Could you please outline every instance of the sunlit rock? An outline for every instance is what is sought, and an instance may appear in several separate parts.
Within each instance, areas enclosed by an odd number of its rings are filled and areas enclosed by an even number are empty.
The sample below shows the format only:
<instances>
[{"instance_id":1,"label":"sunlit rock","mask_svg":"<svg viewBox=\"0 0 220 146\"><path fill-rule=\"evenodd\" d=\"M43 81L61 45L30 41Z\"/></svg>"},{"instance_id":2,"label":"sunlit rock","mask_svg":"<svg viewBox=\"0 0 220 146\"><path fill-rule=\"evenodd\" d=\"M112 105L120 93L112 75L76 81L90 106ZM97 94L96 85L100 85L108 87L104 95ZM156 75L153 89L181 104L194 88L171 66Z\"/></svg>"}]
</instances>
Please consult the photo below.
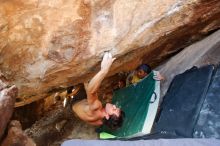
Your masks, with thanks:
<instances>
[{"instance_id":1,"label":"sunlit rock","mask_svg":"<svg viewBox=\"0 0 220 146\"><path fill-rule=\"evenodd\" d=\"M187 45L216 29L220 27L220 0L156 0L152 1L148 0L64 0L49 0L45 1L33 0L0 0L0 69L9 81L19 87L19 98L27 98L32 97L31 102L47 95L50 91L89 80L99 69L99 64L105 51L110 51L117 59L114 63L108 76L120 71L125 71L133 69L139 64L143 62L155 65L159 63L172 54L180 50Z\"/></svg>"}]
</instances>

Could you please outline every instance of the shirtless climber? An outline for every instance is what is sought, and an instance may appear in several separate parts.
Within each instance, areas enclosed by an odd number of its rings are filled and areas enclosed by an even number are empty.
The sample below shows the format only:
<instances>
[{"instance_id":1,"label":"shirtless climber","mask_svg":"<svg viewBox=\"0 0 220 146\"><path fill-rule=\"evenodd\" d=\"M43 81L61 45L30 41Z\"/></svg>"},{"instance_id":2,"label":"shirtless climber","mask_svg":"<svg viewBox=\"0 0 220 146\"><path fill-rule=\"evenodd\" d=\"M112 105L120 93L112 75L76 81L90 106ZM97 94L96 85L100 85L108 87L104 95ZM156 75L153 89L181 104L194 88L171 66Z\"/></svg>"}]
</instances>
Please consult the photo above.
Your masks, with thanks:
<instances>
[{"instance_id":1,"label":"shirtless climber","mask_svg":"<svg viewBox=\"0 0 220 146\"><path fill-rule=\"evenodd\" d=\"M101 63L101 69L91 80L88 84L84 84L86 92L86 99L82 99L78 100L76 99L72 105L72 109L75 114L81 119L92 125L100 125L104 124L105 125L112 129L116 129L122 126L124 115L123 111L122 111L114 105L109 103L107 103L105 107L103 107L101 101L99 100L97 92L99 88L101 83L106 76L115 58L112 58L112 57L111 53L105 53L103 59Z\"/></svg>"}]
</instances>

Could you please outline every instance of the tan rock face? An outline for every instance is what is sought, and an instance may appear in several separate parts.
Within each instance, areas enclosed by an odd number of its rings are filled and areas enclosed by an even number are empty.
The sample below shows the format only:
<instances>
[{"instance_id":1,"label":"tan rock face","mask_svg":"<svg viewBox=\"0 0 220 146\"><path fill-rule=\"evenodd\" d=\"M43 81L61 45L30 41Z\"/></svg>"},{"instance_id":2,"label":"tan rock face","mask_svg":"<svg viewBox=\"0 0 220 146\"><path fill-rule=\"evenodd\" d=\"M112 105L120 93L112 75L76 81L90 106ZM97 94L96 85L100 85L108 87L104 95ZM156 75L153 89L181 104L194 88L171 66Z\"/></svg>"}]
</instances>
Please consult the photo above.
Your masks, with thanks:
<instances>
[{"instance_id":1,"label":"tan rock face","mask_svg":"<svg viewBox=\"0 0 220 146\"><path fill-rule=\"evenodd\" d=\"M88 80L99 70L99 64L102 58L104 51L111 51L117 58L109 75L112 75L119 71L134 69L141 61L155 65L169 55L184 47L188 44L220 26L220 0L185 0L156 0L152 1L148 0L67 0L49 0L45 1L41 0L0 0L0 69L10 82L19 87L19 97L24 97L35 96L42 97L50 91L56 88L64 87Z\"/></svg>"}]
</instances>

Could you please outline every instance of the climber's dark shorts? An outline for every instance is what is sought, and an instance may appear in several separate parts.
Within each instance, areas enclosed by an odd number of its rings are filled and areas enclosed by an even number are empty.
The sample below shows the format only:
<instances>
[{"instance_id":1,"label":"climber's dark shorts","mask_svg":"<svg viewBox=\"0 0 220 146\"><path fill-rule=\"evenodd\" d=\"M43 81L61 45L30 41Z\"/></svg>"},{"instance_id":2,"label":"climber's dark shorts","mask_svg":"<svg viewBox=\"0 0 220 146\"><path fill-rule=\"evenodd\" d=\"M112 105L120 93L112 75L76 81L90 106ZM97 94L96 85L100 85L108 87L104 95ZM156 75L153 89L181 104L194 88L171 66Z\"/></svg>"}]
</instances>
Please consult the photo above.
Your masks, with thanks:
<instances>
[{"instance_id":1,"label":"climber's dark shorts","mask_svg":"<svg viewBox=\"0 0 220 146\"><path fill-rule=\"evenodd\" d=\"M71 98L71 102L70 100L71 106L72 106L78 102L83 100L87 98L87 95L83 84L79 86L81 87L78 88L80 88L78 92L72 97L74 98Z\"/></svg>"},{"instance_id":2,"label":"climber's dark shorts","mask_svg":"<svg viewBox=\"0 0 220 146\"><path fill-rule=\"evenodd\" d=\"M67 113L73 113L75 117L78 117L76 113L72 110L72 106L77 103L87 98L87 95L83 84L81 85L80 86L79 91L72 97L68 97L68 99L66 99L71 101L67 102L68 106L67 104L66 108ZM67 89L67 92L71 93L72 89L74 89L74 87L69 88L71 89Z\"/></svg>"}]
</instances>

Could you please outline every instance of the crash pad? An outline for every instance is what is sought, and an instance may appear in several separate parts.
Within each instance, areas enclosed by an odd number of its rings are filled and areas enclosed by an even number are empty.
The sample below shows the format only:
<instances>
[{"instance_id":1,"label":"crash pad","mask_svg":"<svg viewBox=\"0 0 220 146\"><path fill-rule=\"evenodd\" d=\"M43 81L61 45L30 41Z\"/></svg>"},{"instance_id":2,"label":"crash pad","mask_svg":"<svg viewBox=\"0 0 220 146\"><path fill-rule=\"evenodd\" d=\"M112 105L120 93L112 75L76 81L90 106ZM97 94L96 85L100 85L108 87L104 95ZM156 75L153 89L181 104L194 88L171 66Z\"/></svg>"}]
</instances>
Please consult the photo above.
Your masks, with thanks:
<instances>
[{"instance_id":1,"label":"crash pad","mask_svg":"<svg viewBox=\"0 0 220 146\"><path fill-rule=\"evenodd\" d=\"M78 139L65 141L61 146L219 146L220 144L220 140L214 139L188 139L184 138L186 139L168 139L150 140L143 140L129 141L111 140L82 140Z\"/></svg>"},{"instance_id":2,"label":"crash pad","mask_svg":"<svg viewBox=\"0 0 220 146\"><path fill-rule=\"evenodd\" d=\"M155 135L158 138L167 138L167 135L169 135L169 138L188 137L193 137L193 130L197 121L198 117L200 111L206 96L211 80L214 69L214 66L210 65L200 68L194 67L181 74L177 75L172 82L161 106L161 112L158 117L154 127L153 133L159 133Z\"/></svg>"},{"instance_id":3,"label":"crash pad","mask_svg":"<svg viewBox=\"0 0 220 146\"><path fill-rule=\"evenodd\" d=\"M213 76L212 81L206 96L204 103L200 112L198 120L194 129L194 137L197 138L216 138L220 139L220 67L219 64L214 75Z\"/></svg>"},{"instance_id":4,"label":"crash pad","mask_svg":"<svg viewBox=\"0 0 220 146\"><path fill-rule=\"evenodd\" d=\"M110 134L115 136L118 137L130 137L139 136L150 133L156 114L159 102L160 94L160 81L156 81L152 78L156 72L153 72L149 74L149 75L139 82L135 84L129 85L128 87L124 88L118 90L113 93L113 98L112 103L115 104L125 112L125 116L124 121L122 127L116 130L111 130L104 126L102 127L102 131L105 132L105 133L100 133L100 138L109 138L111 137L106 137L106 133Z\"/></svg>"}]
</instances>

